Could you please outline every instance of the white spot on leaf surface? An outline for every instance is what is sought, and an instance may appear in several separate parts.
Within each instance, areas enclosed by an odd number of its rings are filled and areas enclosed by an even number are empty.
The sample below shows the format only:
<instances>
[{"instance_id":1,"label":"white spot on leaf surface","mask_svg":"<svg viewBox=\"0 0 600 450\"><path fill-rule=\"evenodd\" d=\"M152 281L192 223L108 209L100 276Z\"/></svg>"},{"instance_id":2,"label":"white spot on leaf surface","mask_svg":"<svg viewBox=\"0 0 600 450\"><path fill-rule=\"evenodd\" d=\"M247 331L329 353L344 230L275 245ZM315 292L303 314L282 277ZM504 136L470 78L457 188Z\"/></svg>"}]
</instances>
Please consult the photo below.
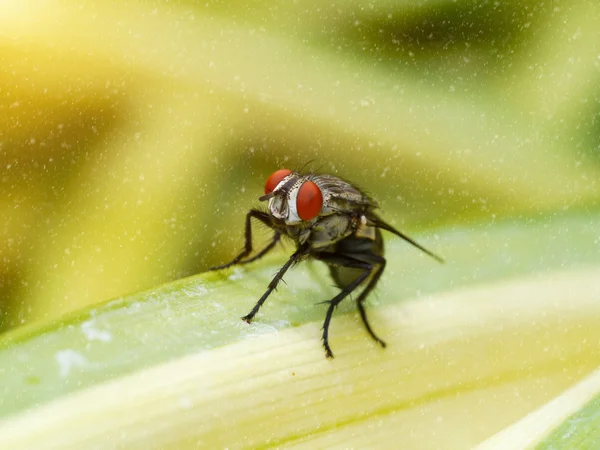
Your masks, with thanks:
<instances>
[{"instance_id":1,"label":"white spot on leaf surface","mask_svg":"<svg viewBox=\"0 0 600 450\"><path fill-rule=\"evenodd\" d=\"M81 324L81 330L88 340L92 341L96 340L104 342L108 342L112 340L112 335L107 330L103 330L96 328L94 320L89 320Z\"/></svg>"},{"instance_id":2,"label":"white spot on leaf surface","mask_svg":"<svg viewBox=\"0 0 600 450\"><path fill-rule=\"evenodd\" d=\"M88 366L88 362L86 358L82 355L74 350L70 349L66 349L56 352L55 358L58 364L59 368L59 372L61 377L65 377L69 375L72 369L76 367L81 368Z\"/></svg>"}]
</instances>

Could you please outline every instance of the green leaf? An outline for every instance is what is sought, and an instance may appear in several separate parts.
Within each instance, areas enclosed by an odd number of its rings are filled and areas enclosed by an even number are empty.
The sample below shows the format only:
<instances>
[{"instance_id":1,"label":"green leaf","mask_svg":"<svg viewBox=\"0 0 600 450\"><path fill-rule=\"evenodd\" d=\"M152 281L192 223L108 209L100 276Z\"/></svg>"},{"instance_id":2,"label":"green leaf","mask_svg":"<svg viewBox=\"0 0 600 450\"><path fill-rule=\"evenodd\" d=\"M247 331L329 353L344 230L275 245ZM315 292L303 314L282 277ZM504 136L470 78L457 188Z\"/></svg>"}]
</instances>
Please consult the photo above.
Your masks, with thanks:
<instances>
[{"instance_id":1,"label":"green leaf","mask_svg":"<svg viewBox=\"0 0 600 450\"><path fill-rule=\"evenodd\" d=\"M558 449L580 449L595 448L600 439L600 370L596 370L577 384L543 406L494 436L479 446L476 450L492 450L497 449L534 447L541 450Z\"/></svg>"},{"instance_id":2,"label":"green leaf","mask_svg":"<svg viewBox=\"0 0 600 450\"><path fill-rule=\"evenodd\" d=\"M129 448L217 446L391 446L402 436L403 448L418 448L424 445L466 448L476 445L545 404L597 367L597 343L600 338L600 256L598 240L600 217L581 214L444 231L415 238L447 259L442 266L396 238L385 241L388 266L368 310L373 327L389 346L383 351L366 335L352 301L344 302L332 320L331 343L336 359L326 361L319 338L325 306L316 304L336 293L325 267L317 263L299 265L286 276L286 284L273 294L250 326L239 320L254 304L285 257L282 252L249 267L203 274L103 304L53 323L16 330L0 340L0 448L81 447L119 445Z\"/></svg>"},{"instance_id":3,"label":"green leaf","mask_svg":"<svg viewBox=\"0 0 600 450\"><path fill-rule=\"evenodd\" d=\"M577 400L577 396L585 400L590 398L590 394L595 395L591 401L581 407L579 403L575 404L580 407L575 414L565 420L540 444L539 449L543 450L571 448L592 448L600 442L600 371L595 371L592 375L585 380L585 384L581 383L576 386L577 391L571 390L567 394L568 399Z\"/></svg>"}]
</instances>

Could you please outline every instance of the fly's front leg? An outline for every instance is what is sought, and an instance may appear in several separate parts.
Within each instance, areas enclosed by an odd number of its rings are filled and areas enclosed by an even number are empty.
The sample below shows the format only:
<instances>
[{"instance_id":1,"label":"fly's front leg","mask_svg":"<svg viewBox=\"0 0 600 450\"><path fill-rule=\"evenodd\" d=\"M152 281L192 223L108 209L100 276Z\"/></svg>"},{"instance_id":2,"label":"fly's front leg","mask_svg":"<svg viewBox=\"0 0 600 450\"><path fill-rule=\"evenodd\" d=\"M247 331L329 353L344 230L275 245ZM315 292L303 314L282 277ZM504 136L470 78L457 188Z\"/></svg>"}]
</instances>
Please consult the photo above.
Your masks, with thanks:
<instances>
[{"instance_id":1,"label":"fly's front leg","mask_svg":"<svg viewBox=\"0 0 600 450\"><path fill-rule=\"evenodd\" d=\"M255 261L261 258L271 250L275 247L276 244L280 241L281 235L279 232L276 232L273 237L271 241L267 245L254 256L250 258L238 262L238 264L247 264Z\"/></svg>"},{"instance_id":2,"label":"fly's front leg","mask_svg":"<svg viewBox=\"0 0 600 450\"><path fill-rule=\"evenodd\" d=\"M329 345L328 338L328 331L332 316L335 309L342 300L360 286L361 283L369 277L373 269L373 264L353 258L347 255L332 253L321 253L315 256L320 260L329 264L337 265L348 268L363 269L356 279L344 287L339 294L332 299L326 302L329 306L323 326L323 333L322 338L326 356L328 358L333 358L333 354Z\"/></svg>"},{"instance_id":3,"label":"fly's front leg","mask_svg":"<svg viewBox=\"0 0 600 450\"><path fill-rule=\"evenodd\" d=\"M268 289L258 301L254 307L247 315L241 318L249 324L273 290L275 290L278 284L282 279L287 270L294 264L300 261L308 252L308 247L302 246L294 253L293 253L289 259L276 274L269 284Z\"/></svg>"},{"instance_id":4,"label":"fly's front leg","mask_svg":"<svg viewBox=\"0 0 600 450\"><path fill-rule=\"evenodd\" d=\"M279 232L275 232L271 242L256 255L254 257L244 260L253 250L252 241L252 226L251 222L252 218L256 219L268 226L271 226L270 217L267 213L258 210L252 209L246 214L245 233L245 247L231 262L221 265L213 267L207 270L212 271L227 268L237 264L246 264L254 261L262 257L274 247L280 239L281 236Z\"/></svg>"}]
</instances>

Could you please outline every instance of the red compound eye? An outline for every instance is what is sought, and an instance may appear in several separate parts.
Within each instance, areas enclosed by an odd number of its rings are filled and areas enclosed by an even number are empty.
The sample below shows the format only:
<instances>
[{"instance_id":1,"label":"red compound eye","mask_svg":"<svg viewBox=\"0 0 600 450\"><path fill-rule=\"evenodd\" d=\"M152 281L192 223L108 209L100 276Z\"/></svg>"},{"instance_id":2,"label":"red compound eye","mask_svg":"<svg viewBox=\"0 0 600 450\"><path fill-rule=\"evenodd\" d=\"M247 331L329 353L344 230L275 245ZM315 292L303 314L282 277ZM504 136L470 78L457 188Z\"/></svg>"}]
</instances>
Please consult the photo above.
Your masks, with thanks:
<instances>
[{"instance_id":1,"label":"red compound eye","mask_svg":"<svg viewBox=\"0 0 600 450\"><path fill-rule=\"evenodd\" d=\"M322 193L318 186L313 181L305 181L299 189L297 196L296 203L297 211L300 218L305 221L311 220L319 214L323 205L323 198Z\"/></svg>"},{"instance_id":2,"label":"red compound eye","mask_svg":"<svg viewBox=\"0 0 600 450\"><path fill-rule=\"evenodd\" d=\"M265 194L270 194L283 179L293 172L288 169L280 169L271 174L267 180L264 190Z\"/></svg>"}]
</instances>

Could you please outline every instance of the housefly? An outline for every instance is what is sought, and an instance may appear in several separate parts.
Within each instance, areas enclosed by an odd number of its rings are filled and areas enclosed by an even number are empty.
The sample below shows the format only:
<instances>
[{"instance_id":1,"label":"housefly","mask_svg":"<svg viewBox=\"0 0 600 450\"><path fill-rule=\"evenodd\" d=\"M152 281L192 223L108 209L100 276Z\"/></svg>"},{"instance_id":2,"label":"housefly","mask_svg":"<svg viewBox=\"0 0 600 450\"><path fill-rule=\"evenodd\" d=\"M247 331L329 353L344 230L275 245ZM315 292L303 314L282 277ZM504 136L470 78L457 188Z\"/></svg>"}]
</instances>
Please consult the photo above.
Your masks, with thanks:
<instances>
[{"instance_id":1,"label":"housefly","mask_svg":"<svg viewBox=\"0 0 600 450\"><path fill-rule=\"evenodd\" d=\"M252 209L246 214L245 229L245 247L231 262L209 269L214 270L250 263L259 259L272 250L282 237L290 238L297 248L270 282L266 291L247 315L241 318L247 323L251 322L267 298L277 286L289 268L305 259L312 258L324 262L329 268L332 278L341 290L335 297L325 302L328 306L322 330L323 347L327 358L332 358L333 354L329 344L329 326L334 311L340 302L350 294L364 285L356 300L361 319L368 333L383 348L386 344L374 332L367 318L364 301L377 284L386 266L381 230L385 230L398 236L440 262L442 259L384 221L375 212L378 207L376 201L352 184L336 176L312 173L305 175L282 168L270 175L265 184L265 194L258 199L269 203L266 210ZM255 255L250 257L253 250L252 237L252 222L254 218L274 231L271 241Z\"/></svg>"}]
</instances>

